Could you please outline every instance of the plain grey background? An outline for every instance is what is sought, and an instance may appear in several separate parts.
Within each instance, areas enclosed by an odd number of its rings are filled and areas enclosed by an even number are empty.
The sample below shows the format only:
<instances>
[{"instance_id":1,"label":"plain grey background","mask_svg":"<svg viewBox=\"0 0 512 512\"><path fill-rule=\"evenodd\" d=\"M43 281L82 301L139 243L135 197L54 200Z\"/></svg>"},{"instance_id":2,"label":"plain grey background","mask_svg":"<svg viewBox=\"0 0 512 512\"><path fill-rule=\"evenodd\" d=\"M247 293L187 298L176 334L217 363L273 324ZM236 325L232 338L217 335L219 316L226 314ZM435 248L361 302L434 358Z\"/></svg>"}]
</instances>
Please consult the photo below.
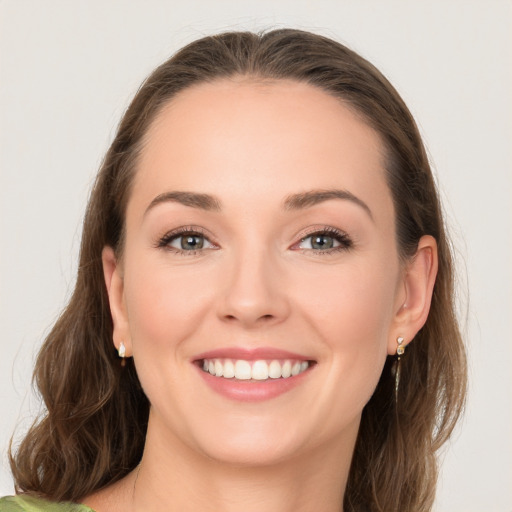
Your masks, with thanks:
<instances>
[{"instance_id":1,"label":"plain grey background","mask_svg":"<svg viewBox=\"0 0 512 512\"><path fill-rule=\"evenodd\" d=\"M438 0L428 2L408 0L299 0L219 1L0 0L0 445L0 495L13 493L6 453L9 439L16 426L20 434L40 408L30 389L30 375L37 349L73 287L80 236L80 226L89 187L125 107L145 75L182 45L205 34L225 30L291 26L312 30L344 42L377 65L398 89L418 121L437 175L458 257L460 274L460 310L468 343L471 381L467 415L445 452L436 512L512 512L512 322L512 100L512 1Z\"/></svg>"}]
</instances>

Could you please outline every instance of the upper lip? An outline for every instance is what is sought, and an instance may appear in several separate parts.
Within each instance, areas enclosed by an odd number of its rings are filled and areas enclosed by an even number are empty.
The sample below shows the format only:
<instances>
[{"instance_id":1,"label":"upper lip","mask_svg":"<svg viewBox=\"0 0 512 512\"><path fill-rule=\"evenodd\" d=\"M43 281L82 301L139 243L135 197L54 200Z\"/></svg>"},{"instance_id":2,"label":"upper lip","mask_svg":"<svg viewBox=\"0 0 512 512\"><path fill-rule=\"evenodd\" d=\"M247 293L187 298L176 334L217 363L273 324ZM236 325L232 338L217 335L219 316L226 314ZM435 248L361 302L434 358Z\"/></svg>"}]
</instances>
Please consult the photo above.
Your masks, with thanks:
<instances>
[{"instance_id":1,"label":"upper lip","mask_svg":"<svg viewBox=\"0 0 512 512\"><path fill-rule=\"evenodd\" d=\"M262 360L287 360L310 361L313 359L312 358L296 353L270 347L247 348L237 347L226 347L217 349L202 353L194 357L193 360L195 361L207 359L222 359L245 360L251 361Z\"/></svg>"}]
</instances>

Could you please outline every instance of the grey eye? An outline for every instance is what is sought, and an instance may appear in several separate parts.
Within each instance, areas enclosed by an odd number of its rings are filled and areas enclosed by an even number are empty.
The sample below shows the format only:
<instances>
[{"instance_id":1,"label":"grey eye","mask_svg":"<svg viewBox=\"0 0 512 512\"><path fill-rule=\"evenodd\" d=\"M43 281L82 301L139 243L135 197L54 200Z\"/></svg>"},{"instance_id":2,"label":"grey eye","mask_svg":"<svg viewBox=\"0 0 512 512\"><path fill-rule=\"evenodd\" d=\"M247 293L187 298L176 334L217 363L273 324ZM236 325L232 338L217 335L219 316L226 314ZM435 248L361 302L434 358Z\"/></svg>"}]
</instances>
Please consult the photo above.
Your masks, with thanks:
<instances>
[{"instance_id":1,"label":"grey eye","mask_svg":"<svg viewBox=\"0 0 512 512\"><path fill-rule=\"evenodd\" d=\"M318 233L309 236L301 240L299 247L302 249L325 250L331 249L337 247L341 245L339 241L333 236L323 233Z\"/></svg>"},{"instance_id":2,"label":"grey eye","mask_svg":"<svg viewBox=\"0 0 512 512\"><path fill-rule=\"evenodd\" d=\"M334 247L335 241L332 236L322 235L316 235L311 237L311 245L313 249L329 249L333 247Z\"/></svg>"},{"instance_id":3,"label":"grey eye","mask_svg":"<svg viewBox=\"0 0 512 512\"><path fill-rule=\"evenodd\" d=\"M184 251L189 251L200 250L206 248L210 248L214 246L202 235L197 233L185 233L178 235L174 236L166 245L173 248Z\"/></svg>"},{"instance_id":4,"label":"grey eye","mask_svg":"<svg viewBox=\"0 0 512 512\"><path fill-rule=\"evenodd\" d=\"M204 242L204 237L197 235L186 235L179 238L181 245L181 249L186 250L194 250L203 248Z\"/></svg>"}]
</instances>

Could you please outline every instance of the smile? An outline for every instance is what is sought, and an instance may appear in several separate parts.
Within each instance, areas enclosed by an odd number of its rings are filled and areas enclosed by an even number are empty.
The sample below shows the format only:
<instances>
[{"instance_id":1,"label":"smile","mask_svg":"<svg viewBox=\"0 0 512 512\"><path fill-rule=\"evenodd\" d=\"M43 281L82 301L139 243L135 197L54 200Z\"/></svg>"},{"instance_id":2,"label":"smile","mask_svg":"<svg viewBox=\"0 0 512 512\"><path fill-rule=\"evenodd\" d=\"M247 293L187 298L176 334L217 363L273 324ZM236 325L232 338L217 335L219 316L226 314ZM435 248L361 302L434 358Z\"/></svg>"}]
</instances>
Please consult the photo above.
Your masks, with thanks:
<instances>
[{"instance_id":1,"label":"smile","mask_svg":"<svg viewBox=\"0 0 512 512\"><path fill-rule=\"evenodd\" d=\"M259 402L272 399L301 386L301 383L310 378L317 361L306 355L268 347L248 348L225 347L198 354L191 360L203 382L215 393L231 400L246 402Z\"/></svg>"},{"instance_id":2,"label":"smile","mask_svg":"<svg viewBox=\"0 0 512 512\"><path fill-rule=\"evenodd\" d=\"M202 362L202 368L204 372L208 372L211 376L227 379L263 381L271 379L287 379L299 375L308 369L310 365L309 361L300 361L291 359L283 360L255 360L253 361L241 359L208 359L204 358Z\"/></svg>"}]
</instances>

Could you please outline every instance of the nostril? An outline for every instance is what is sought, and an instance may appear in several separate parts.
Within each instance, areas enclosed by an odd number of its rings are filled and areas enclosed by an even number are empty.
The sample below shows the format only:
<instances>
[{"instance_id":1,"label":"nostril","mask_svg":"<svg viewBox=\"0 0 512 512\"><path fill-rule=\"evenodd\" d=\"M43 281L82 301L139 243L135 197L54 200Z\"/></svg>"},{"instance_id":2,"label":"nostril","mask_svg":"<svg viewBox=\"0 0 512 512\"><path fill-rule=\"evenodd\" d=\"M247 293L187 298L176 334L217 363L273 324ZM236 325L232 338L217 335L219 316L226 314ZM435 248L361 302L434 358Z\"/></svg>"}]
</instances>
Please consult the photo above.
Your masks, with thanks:
<instances>
[{"instance_id":1,"label":"nostril","mask_svg":"<svg viewBox=\"0 0 512 512\"><path fill-rule=\"evenodd\" d=\"M252 319L250 323L261 324L271 323L270 322L276 319L276 316L271 314L266 314ZM235 314L228 314L224 316L224 320L230 322L230 323L234 322L238 322L240 320L243 322L248 319L242 315L240 317Z\"/></svg>"}]
</instances>

